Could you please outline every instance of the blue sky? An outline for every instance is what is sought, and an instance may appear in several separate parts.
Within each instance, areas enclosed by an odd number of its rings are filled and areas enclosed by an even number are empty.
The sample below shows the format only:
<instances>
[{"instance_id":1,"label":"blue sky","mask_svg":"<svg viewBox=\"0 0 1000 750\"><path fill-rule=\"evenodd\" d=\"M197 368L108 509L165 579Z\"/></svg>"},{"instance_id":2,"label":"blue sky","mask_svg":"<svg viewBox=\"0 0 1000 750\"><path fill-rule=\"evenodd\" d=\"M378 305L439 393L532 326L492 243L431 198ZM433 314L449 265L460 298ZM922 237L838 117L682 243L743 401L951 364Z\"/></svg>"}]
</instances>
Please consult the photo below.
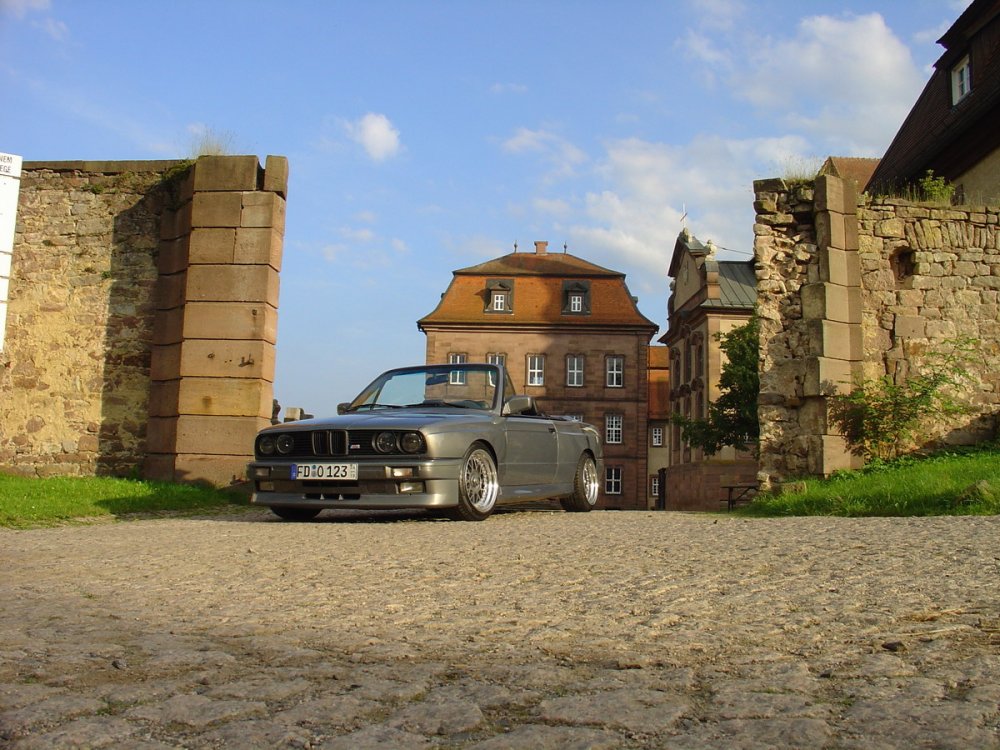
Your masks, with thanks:
<instances>
[{"instance_id":1,"label":"blue sky","mask_svg":"<svg viewBox=\"0 0 1000 750\"><path fill-rule=\"evenodd\" d=\"M880 157L920 92L941 49L935 42L968 4L967 0L884 0L824 2L773 0L524 0L290 0L266 2L251 0L0 0L0 150L31 160L113 160L188 158L205 137L225 142L230 153L288 156L290 177L280 303L276 396L282 404L328 414L386 367L424 362L425 340L415 321L433 310L453 271L542 241L623 273L644 314L665 328L669 257L683 220L695 235L727 249L720 257L749 257L752 247L752 180L816 168L826 155Z\"/></svg>"}]
</instances>

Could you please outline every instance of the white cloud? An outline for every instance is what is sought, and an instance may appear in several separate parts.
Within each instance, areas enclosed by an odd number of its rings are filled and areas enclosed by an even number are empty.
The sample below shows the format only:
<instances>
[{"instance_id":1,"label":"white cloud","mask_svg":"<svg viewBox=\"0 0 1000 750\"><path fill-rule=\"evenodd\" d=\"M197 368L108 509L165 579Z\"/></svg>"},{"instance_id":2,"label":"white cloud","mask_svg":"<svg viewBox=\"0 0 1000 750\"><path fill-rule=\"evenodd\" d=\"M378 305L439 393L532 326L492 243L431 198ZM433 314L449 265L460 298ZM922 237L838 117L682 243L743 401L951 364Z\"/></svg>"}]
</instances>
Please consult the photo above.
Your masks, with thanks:
<instances>
[{"instance_id":1,"label":"white cloud","mask_svg":"<svg viewBox=\"0 0 1000 750\"><path fill-rule=\"evenodd\" d=\"M346 240L361 243L371 243L376 237L375 232L367 228L354 228L344 227L339 230L339 234Z\"/></svg>"},{"instance_id":2,"label":"white cloud","mask_svg":"<svg viewBox=\"0 0 1000 750\"><path fill-rule=\"evenodd\" d=\"M35 22L31 24L56 41L64 41L69 35L69 31L68 27L64 22L51 18L46 18L41 21Z\"/></svg>"},{"instance_id":3,"label":"white cloud","mask_svg":"<svg viewBox=\"0 0 1000 750\"><path fill-rule=\"evenodd\" d=\"M718 246L736 251L728 257L747 257L752 251L753 199L752 184L755 179L781 175L781 167L808 157L808 143L799 136L739 140L701 135L685 145L672 145L633 138L610 143L597 169L603 188L586 193L583 210L560 227L571 239L571 245L583 246L594 252L594 260L618 268L634 269L629 283L644 295L661 293L673 244L684 223L703 241L713 239Z\"/></svg>"},{"instance_id":4,"label":"white cloud","mask_svg":"<svg viewBox=\"0 0 1000 750\"><path fill-rule=\"evenodd\" d=\"M705 27L720 29L731 29L744 14L744 3L740 0L695 0L693 4L694 10L698 15L700 24Z\"/></svg>"},{"instance_id":5,"label":"white cloud","mask_svg":"<svg viewBox=\"0 0 1000 750\"><path fill-rule=\"evenodd\" d=\"M379 162L383 161L394 156L400 151L401 147L399 132L384 114L368 113L358 120L344 123L345 130L350 138L361 146L372 160Z\"/></svg>"},{"instance_id":6,"label":"white cloud","mask_svg":"<svg viewBox=\"0 0 1000 750\"><path fill-rule=\"evenodd\" d=\"M586 154L567 140L558 135L545 130L532 130L525 128L519 128L514 135L502 143L503 150L512 154L539 154L551 167L546 179L559 179L572 176L580 165L586 162L587 158Z\"/></svg>"},{"instance_id":7,"label":"white cloud","mask_svg":"<svg viewBox=\"0 0 1000 750\"><path fill-rule=\"evenodd\" d=\"M763 111L773 111L780 124L823 140L830 151L845 155L876 155L883 151L905 117L924 84L924 77L914 62L908 48L898 39L879 14L846 17L814 16L801 20L793 37L757 39L746 47L745 65L735 66L730 79L734 95L746 99Z\"/></svg>"},{"instance_id":8,"label":"white cloud","mask_svg":"<svg viewBox=\"0 0 1000 750\"><path fill-rule=\"evenodd\" d=\"M493 84L490 88L491 93L496 94L515 94L519 95L528 92L528 87L522 84L512 83L502 83L498 82Z\"/></svg>"},{"instance_id":9,"label":"white cloud","mask_svg":"<svg viewBox=\"0 0 1000 750\"><path fill-rule=\"evenodd\" d=\"M50 8L51 4L50 0L0 0L0 10L17 18L23 18L30 12L39 12L46 11Z\"/></svg>"},{"instance_id":10,"label":"white cloud","mask_svg":"<svg viewBox=\"0 0 1000 750\"><path fill-rule=\"evenodd\" d=\"M31 20L29 24L59 43L69 37L69 28L64 22L47 15L51 7L51 0L0 0L0 11L21 21L31 14L41 13L45 15L38 20Z\"/></svg>"},{"instance_id":11,"label":"white cloud","mask_svg":"<svg viewBox=\"0 0 1000 750\"><path fill-rule=\"evenodd\" d=\"M730 64L730 58L728 52L723 45L717 44L710 38L702 32L688 28L682 38L678 40L677 45L688 54L696 59L711 65L724 66L728 69Z\"/></svg>"}]
</instances>

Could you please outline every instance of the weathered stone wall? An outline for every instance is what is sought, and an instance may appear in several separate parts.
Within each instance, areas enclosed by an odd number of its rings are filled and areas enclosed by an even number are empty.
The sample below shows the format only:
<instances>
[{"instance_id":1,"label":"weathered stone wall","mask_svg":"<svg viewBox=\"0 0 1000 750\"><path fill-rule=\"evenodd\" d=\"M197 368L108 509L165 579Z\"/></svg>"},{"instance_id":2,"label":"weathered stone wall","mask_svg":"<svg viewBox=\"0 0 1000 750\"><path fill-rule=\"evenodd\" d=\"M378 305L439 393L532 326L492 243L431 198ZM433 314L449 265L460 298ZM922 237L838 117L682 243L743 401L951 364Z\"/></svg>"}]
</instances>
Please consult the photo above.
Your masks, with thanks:
<instances>
[{"instance_id":1,"label":"weathered stone wall","mask_svg":"<svg viewBox=\"0 0 1000 750\"><path fill-rule=\"evenodd\" d=\"M0 470L29 474L125 473L140 463L144 451L149 385L150 347L157 275L156 255L159 239L159 218L172 201L174 183L166 177L180 166L177 162L104 163L34 163L24 164L12 261L6 345L0 356Z\"/></svg>"},{"instance_id":2,"label":"weathered stone wall","mask_svg":"<svg viewBox=\"0 0 1000 750\"><path fill-rule=\"evenodd\" d=\"M805 475L826 475L858 464L829 420L829 393L849 389L853 377L901 376L920 367L923 355L959 335L977 339L980 356L972 365L976 384L966 395L975 413L923 437L925 441L973 442L993 435L1000 406L1000 325L998 321L1000 286L1000 209L981 207L938 207L894 199L859 199L850 183L825 175L814 183L756 182L755 264L758 281L758 311L761 318L760 477L763 482Z\"/></svg>"},{"instance_id":3,"label":"weathered stone wall","mask_svg":"<svg viewBox=\"0 0 1000 750\"><path fill-rule=\"evenodd\" d=\"M239 479L252 451L252 434L271 417L278 274L284 225L287 160L269 156L266 173L254 157L203 157L196 162L37 162L24 164L11 272L6 340L0 359L0 470L29 475L143 474L168 479L204 479L221 485Z\"/></svg>"}]
</instances>

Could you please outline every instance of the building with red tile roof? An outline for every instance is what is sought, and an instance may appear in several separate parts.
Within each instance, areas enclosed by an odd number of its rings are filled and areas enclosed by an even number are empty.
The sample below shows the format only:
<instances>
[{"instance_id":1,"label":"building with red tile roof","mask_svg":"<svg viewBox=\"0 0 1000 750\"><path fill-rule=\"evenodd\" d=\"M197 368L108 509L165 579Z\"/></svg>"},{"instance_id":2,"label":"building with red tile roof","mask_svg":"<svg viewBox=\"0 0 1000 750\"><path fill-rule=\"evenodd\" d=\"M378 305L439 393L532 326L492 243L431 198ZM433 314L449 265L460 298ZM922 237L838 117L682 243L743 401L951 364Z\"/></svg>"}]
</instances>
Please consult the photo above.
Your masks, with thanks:
<instances>
[{"instance_id":1,"label":"building with red tile roof","mask_svg":"<svg viewBox=\"0 0 1000 750\"><path fill-rule=\"evenodd\" d=\"M599 508L649 508L650 479L647 473L648 415L648 358L650 341L659 327L640 313L623 275L568 253L549 253L547 242L536 242L534 252L516 252L453 272L453 278L436 308L416 323L427 338L427 363L470 362L504 362L518 391L533 396L544 413L574 416L595 425L604 437L605 474Z\"/></svg>"}]
</instances>

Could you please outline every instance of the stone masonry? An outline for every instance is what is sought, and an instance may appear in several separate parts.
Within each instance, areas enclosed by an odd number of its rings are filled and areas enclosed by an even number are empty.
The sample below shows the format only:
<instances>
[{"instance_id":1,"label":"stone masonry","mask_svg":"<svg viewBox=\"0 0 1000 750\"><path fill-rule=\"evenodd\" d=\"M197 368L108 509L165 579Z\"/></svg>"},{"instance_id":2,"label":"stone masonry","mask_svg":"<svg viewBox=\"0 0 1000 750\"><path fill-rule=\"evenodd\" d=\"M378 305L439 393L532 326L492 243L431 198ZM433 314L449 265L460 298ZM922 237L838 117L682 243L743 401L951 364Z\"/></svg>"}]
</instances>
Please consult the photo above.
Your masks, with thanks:
<instances>
[{"instance_id":1,"label":"stone masonry","mask_svg":"<svg viewBox=\"0 0 1000 750\"><path fill-rule=\"evenodd\" d=\"M182 187L180 205L163 218L159 258L160 292L157 298L151 369L152 391L146 476L175 480L208 480L218 485L242 480L257 430L271 423L278 296L278 284L284 228L287 161L282 157L269 157L262 172L255 156L235 157L201 157Z\"/></svg>"},{"instance_id":2,"label":"stone masonry","mask_svg":"<svg viewBox=\"0 0 1000 750\"><path fill-rule=\"evenodd\" d=\"M758 281L758 312L761 318L760 479L765 483L805 475L827 476L835 470L860 465L829 420L829 395L849 388L858 377L902 376L919 369L924 355L963 335L975 339L981 356L971 364L977 384L965 395L973 413L924 436L924 442L968 443L993 436L1000 404L1000 324L998 320L1000 285L1000 209L993 207L941 207L898 199L858 197L851 183L832 176L820 176L815 183L787 183L781 179L756 181L755 268Z\"/></svg>"},{"instance_id":3,"label":"stone masonry","mask_svg":"<svg viewBox=\"0 0 1000 750\"><path fill-rule=\"evenodd\" d=\"M0 358L0 470L29 475L130 474L146 470L148 476L228 483L240 475L253 447L246 435L271 414L275 322L287 167L284 157L268 157L266 171L251 157L203 157L196 162L25 162L23 171L11 272L6 343ZM212 429L197 421L209 415L220 419ZM229 251L217 229L233 235Z\"/></svg>"}]
</instances>

